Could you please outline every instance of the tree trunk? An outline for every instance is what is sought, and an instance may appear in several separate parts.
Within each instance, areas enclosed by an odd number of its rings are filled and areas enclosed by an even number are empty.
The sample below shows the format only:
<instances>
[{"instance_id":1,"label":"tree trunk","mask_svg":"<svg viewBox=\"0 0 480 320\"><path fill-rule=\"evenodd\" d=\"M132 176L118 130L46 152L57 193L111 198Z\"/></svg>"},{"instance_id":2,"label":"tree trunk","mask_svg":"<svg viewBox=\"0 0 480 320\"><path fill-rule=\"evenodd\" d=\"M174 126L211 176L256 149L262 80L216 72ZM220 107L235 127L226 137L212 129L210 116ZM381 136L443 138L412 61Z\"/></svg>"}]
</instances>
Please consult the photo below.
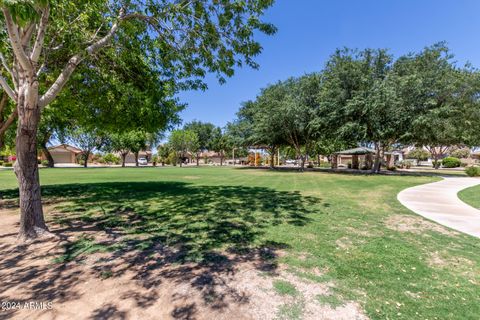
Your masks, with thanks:
<instances>
[{"instance_id":1,"label":"tree trunk","mask_svg":"<svg viewBox=\"0 0 480 320\"><path fill-rule=\"evenodd\" d=\"M38 83L33 75L29 78L25 79L20 87L17 100L18 118L18 125L16 135L16 161L14 167L15 173L18 179L19 189L20 223L19 237L24 239L35 238L48 231L44 218L41 200L41 192L39 180L39 175L37 159L37 142L36 140L38 125L40 118L40 109L37 104L38 102Z\"/></svg>"},{"instance_id":2,"label":"tree trunk","mask_svg":"<svg viewBox=\"0 0 480 320\"><path fill-rule=\"evenodd\" d=\"M196 165L198 168L199 164L199 153L197 153L196 156Z\"/></svg>"},{"instance_id":3,"label":"tree trunk","mask_svg":"<svg viewBox=\"0 0 480 320\"><path fill-rule=\"evenodd\" d=\"M434 156L433 167L435 169L439 169L440 165L439 156L440 158L439 154L435 153L437 154L433 155Z\"/></svg>"},{"instance_id":4,"label":"tree trunk","mask_svg":"<svg viewBox=\"0 0 480 320\"><path fill-rule=\"evenodd\" d=\"M90 153L91 152L88 151L84 152L84 165L83 163L84 168L87 168L88 166L88 160Z\"/></svg>"},{"instance_id":5,"label":"tree trunk","mask_svg":"<svg viewBox=\"0 0 480 320\"><path fill-rule=\"evenodd\" d=\"M43 135L43 138L41 142L40 140L40 148L45 156L48 162L48 165L46 165L50 168L53 168L54 166L54 160L52 156L47 147L47 144L50 139L51 135L51 133L47 132Z\"/></svg>"},{"instance_id":6,"label":"tree trunk","mask_svg":"<svg viewBox=\"0 0 480 320\"><path fill-rule=\"evenodd\" d=\"M372 161L373 163L372 159L372 155L369 153L365 155L365 164L368 170L372 170L372 164L373 166Z\"/></svg>"},{"instance_id":7,"label":"tree trunk","mask_svg":"<svg viewBox=\"0 0 480 320\"><path fill-rule=\"evenodd\" d=\"M317 154L317 166L320 167L321 163L321 158L320 154Z\"/></svg>"},{"instance_id":8,"label":"tree trunk","mask_svg":"<svg viewBox=\"0 0 480 320\"><path fill-rule=\"evenodd\" d=\"M393 167L394 167L395 163L394 159L394 155L393 154L389 154L385 157L387 157L387 168L389 168L389 169Z\"/></svg>"},{"instance_id":9,"label":"tree trunk","mask_svg":"<svg viewBox=\"0 0 480 320\"><path fill-rule=\"evenodd\" d=\"M52 168L54 167L54 160L45 143L44 144L43 140L40 146L40 147L48 162L48 163L47 167Z\"/></svg>"},{"instance_id":10,"label":"tree trunk","mask_svg":"<svg viewBox=\"0 0 480 320\"><path fill-rule=\"evenodd\" d=\"M275 150L273 147L270 155L270 168L273 169L275 168Z\"/></svg>"},{"instance_id":11,"label":"tree trunk","mask_svg":"<svg viewBox=\"0 0 480 320\"><path fill-rule=\"evenodd\" d=\"M433 159L432 166L435 169L439 169L440 165L440 162L438 161L441 155L442 151L442 146L441 148L440 146L438 151L437 147L427 147L427 149L430 153Z\"/></svg>"},{"instance_id":12,"label":"tree trunk","mask_svg":"<svg viewBox=\"0 0 480 320\"><path fill-rule=\"evenodd\" d=\"M379 173L381 168L381 160L382 154L381 150L382 148L381 143L376 143L375 146L376 153L375 154L374 164L372 169L372 173Z\"/></svg>"},{"instance_id":13,"label":"tree trunk","mask_svg":"<svg viewBox=\"0 0 480 320\"><path fill-rule=\"evenodd\" d=\"M138 159L139 153L137 152L134 153L135 159L135 166L138 167L139 167Z\"/></svg>"},{"instance_id":14,"label":"tree trunk","mask_svg":"<svg viewBox=\"0 0 480 320\"><path fill-rule=\"evenodd\" d=\"M3 127L5 123L5 109L7 105L9 99L6 93L4 91L0 100L0 130L3 130ZM2 150L4 146L5 136L5 131L1 131L0 134L0 150Z\"/></svg>"},{"instance_id":15,"label":"tree trunk","mask_svg":"<svg viewBox=\"0 0 480 320\"><path fill-rule=\"evenodd\" d=\"M301 162L300 171L304 171L305 162L305 158L303 154L301 154L300 157Z\"/></svg>"},{"instance_id":16,"label":"tree trunk","mask_svg":"<svg viewBox=\"0 0 480 320\"><path fill-rule=\"evenodd\" d=\"M122 161L122 167L125 167L126 161L126 157L128 153L121 153Z\"/></svg>"},{"instance_id":17,"label":"tree trunk","mask_svg":"<svg viewBox=\"0 0 480 320\"><path fill-rule=\"evenodd\" d=\"M223 166L223 162L224 158L223 150L220 154L220 165Z\"/></svg>"}]
</instances>

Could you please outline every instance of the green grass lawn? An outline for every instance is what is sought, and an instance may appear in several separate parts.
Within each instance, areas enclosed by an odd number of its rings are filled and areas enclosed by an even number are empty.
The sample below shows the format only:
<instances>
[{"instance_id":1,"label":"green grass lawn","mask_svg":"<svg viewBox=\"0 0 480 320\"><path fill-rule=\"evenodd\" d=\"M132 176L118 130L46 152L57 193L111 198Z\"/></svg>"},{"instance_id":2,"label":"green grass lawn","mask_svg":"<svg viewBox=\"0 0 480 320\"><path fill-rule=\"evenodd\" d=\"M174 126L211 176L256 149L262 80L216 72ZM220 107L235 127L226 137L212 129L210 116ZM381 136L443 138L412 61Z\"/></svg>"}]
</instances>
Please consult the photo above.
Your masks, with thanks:
<instances>
[{"instance_id":1,"label":"green grass lawn","mask_svg":"<svg viewBox=\"0 0 480 320\"><path fill-rule=\"evenodd\" d=\"M47 219L66 224L78 223L97 226L102 230L120 232L126 235L121 242L106 247L82 236L65 248L65 254L56 263L74 260L79 256L103 250L147 250L159 242L182 247L182 254L176 258L176 264L188 261L205 262L212 258L212 253L227 250L237 252L267 245L287 252L276 259L297 275L313 281L335 283L334 294L318 302L339 305L348 300L359 301L371 319L476 319L480 313L480 240L440 228L412 214L397 201L396 194L404 188L439 180L435 177L385 176L334 174L315 172L304 173L215 167L211 168L171 168L41 169L42 192L47 203L53 203L58 214ZM0 193L4 201L15 201L17 194L14 174L10 171L0 171ZM298 295L296 288L284 282L275 282L275 289L285 295ZM467 190L465 196L470 198L475 191Z\"/></svg>"},{"instance_id":2,"label":"green grass lawn","mask_svg":"<svg viewBox=\"0 0 480 320\"><path fill-rule=\"evenodd\" d=\"M466 189L459 192L458 195L461 200L474 207L480 209L480 185L476 185L478 186L471 187Z\"/></svg>"}]
</instances>

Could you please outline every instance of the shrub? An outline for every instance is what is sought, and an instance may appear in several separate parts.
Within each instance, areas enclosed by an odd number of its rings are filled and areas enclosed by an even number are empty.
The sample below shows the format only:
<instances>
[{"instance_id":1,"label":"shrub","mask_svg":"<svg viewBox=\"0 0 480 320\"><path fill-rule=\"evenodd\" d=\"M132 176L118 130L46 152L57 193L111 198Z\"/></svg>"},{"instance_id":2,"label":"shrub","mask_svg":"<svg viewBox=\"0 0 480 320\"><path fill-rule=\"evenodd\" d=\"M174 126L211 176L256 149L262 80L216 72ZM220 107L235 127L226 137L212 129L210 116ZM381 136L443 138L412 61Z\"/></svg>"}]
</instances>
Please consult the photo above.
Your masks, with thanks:
<instances>
[{"instance_id":1,"label":"shrub","mask_svg":"<svg viewBox=\"0 0 480 320\"><path fill-rule=\"evenodd\" d=\"M2 160L0 160L0 166L3 166L4 165L4 161Z\"/></svg>"},{"instance_id":2,"label":"shrub","mask_svg":"<svg viewBox=\"0 0 480 320\"><path fill-rule=\"evenodd\" d=\"M467 167L465 171L468 176L473 177L479 177L480 175L480 167L474 166L470 166L472 167Z\"/></svg>"},{"instance_id":3,"label":"shrub","mask_svg":"<svg viewBox=\"0 0 480 320\"><path fill-rule=\"evenodd\" d=\"M330 168L331 166L331 164L327 161L321 161L319 165L320 168Z\"/></svg>"},{"instance_id":4,"label":"shrub","mask_svg":"<svg viewBox=\"0 0 480 320\"><path fill-rule=\"evenodd\" d=\"M387 167L387 170L390 171L396 171L397 167L396 169L396 166L391 166Z\"/></svg>"},{"instance_id":5,"label":"shrub","mask_svg":"<svg viewBox=\"0 0 480 320\"><path fill-rule=\"evenodd\" d=\"M400 168L410 169L412 165L412 162L407 160L404 160L400 162L399 165Z\"/></svg>"},{"instance_id":6,"label":"shrub","mask_svg":"<svg viewBox=\"0 0 480 320\"><path fill-rule=\"evenodd\" d=\"M461 166L461 162L460 159L453 157L447 157L442 160L442 166L446 168L454 168L459 167Z\"/></svg>"},{"instance_id":7,"label":"shrub","mask_svg":"<svg viewBox=\"0 0 480 320\"><path fill-rule=\"evenodd\" d=\"M119 159L121 158L111 153L107 153L103 158L104 162L110 164L119 164L121 160Z\"/></svg>"},{"instance_id":8,"label":"shrub","mask_svg":"<svg viewBox=\"0 0 480 320\"><path fill-rule=\"evenodd\" d=\"M11 162L7 162L2 165L5 167L12 167L13 165L13 163Z\"/></svg>"},{"instance_id":9,"label":"shrub","mask_svg":"<svg viewBox=\"0 0 480 320\"><path fill-rule=\"evenodd\" d=\"M41 163L41 165L45 166L46 167L47 167L49 163L48 160L42 160Z\"/></svg>"}]
</instances>

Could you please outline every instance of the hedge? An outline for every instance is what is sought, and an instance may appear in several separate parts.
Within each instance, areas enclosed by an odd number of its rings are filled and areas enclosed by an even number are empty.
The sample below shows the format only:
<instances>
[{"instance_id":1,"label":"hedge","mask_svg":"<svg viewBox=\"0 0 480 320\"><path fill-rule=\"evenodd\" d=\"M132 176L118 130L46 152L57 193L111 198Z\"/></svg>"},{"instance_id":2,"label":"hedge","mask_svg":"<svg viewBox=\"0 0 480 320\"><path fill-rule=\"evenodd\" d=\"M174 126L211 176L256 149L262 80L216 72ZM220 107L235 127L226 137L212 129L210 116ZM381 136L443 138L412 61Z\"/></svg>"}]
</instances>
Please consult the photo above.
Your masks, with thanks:
<instances>
[{"instance_id":1,"label":"hedge","mask_svg":"<svg viewBox=\"0 0 480 320\"><path fill-rule=\"evenodd\" d=\"M446 168L454 168L459 167L461 166L461 162L460 159L453 157L447 157L442 160L442 166Z\"/></svg>"}]
</instances>

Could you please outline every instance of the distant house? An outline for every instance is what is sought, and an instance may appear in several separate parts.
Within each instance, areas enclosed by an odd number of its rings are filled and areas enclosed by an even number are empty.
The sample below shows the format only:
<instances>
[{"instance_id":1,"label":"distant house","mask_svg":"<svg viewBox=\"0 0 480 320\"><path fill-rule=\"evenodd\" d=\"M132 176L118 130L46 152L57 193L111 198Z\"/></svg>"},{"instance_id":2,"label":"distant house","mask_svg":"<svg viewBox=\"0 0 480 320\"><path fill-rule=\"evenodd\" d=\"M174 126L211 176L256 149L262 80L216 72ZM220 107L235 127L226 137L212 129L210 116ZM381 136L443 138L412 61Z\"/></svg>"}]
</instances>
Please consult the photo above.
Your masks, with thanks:
<instances>
[{"instance_id":1,"label":"distant house","mask_svg":"<svg viewBox=\"0 0 480 320\"><path fill-rule=\"evenodd\" d=\"M221 160L221 158L220 153L212 151L205 151L200 153L200 163L207 164L220 164ZM225 162L225 157L223 157L223 158Z\"/></svg>"},{"instance_id":2,"label":"distant house","mask_svg":"<svg viewBox=\"0 0 480 320\"><path fill-rule=\"evenodd\" d=\"M66 144L60 144L60 145L49 147L48 150L51 155L53 159L55 164L60 163L77 163L77 158L82 152L82 150L73 146ZM46 155L42 152L40 156L41 160L47 160Z\"/></svg>"}]
</instances>

